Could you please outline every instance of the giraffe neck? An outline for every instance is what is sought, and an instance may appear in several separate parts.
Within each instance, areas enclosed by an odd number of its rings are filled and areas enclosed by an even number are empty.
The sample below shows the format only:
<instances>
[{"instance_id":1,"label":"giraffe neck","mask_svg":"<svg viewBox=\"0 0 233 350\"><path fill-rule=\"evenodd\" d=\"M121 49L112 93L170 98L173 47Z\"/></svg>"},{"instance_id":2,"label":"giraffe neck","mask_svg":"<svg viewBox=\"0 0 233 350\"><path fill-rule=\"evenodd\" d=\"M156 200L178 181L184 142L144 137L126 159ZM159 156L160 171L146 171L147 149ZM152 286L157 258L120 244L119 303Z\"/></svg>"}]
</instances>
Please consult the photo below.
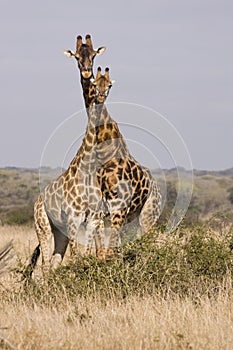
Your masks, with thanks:
<instances>
[{"instance_id":1,"label":"giraffe neck","mask_svg":"<svg viewBox=\"0 0 233 350\"><path fill-rule=\"evenodd\" d=\"M79 168L79 170L87 174L92 174L91 173L95 172L96 166L97 166L96 159L96 126L98 123L98 112L97 114L98 105L94 104L93 104L88 108L87 112L88 118L88 122L82 144L71 164Z\"/></svg>"},{"instance_id":2,"label":"giraffe neck","mask_svg":"<svg viewBox=\"0 0 233 350\"><path fill-rule=\"evenodd\" d=\"M88 110L88 122L85 134L80 148L72 162L73 165L78 166L81 171L92 173L96 171L96 169L104 163L113 158L119 158L123 159L130 156L128 148L119 130L117 123L113 120L109 114L105 104L97 104L93 103Z\"/></svg>"},{"instance_id":3,"label":"giraffe neck","mask_svg":"<svg viewBox=\"0 0 233 350\"><path fill-rule=\"evenodd\" d=\"M82 73L81 75L81 82L83 93L84 100L86 109L87 109L93 104L95 97L95 87L91 83L91 79L94 78L93 73L90 78L86 79L82 77Z\"/></svg>"},{"instance_id":4,"label":"giraffe neck","mask_svg":"<svg viewBox=\"0 0 233 350\"><path fill-rule=\"evenodd\" d=\"M95 97L95 88L90 79L94 78L93 73L89 79L84 79L80 71L81 84L83 91L83 95L87 114L88 118L88 122L85 134L82 143L75 156L71 162L68 171L73 169L82 168L88 171L88 165L89 159L93 159L93 152L90 150L92 149L96 139L94 125L96 124L95 117L94 109L92 107L94 103ZM92 169L92 162L90 162L90 166Z\"/></svg>"},{"instance_id":5,"label":"giraffe neck","mask_svg":"<svg viewBox=\"0 0 233 350\"><path fill-rule=\"evenodd\" d=\"M119 158L124 159L125 157L130 155L128 148L121 134L117 124L110 116L106 107L103 103L97 110L98 115L97 120L98 124L96 128L96 156L99 162L103 163L113 158Z\"/></svg>"}]
</instances>

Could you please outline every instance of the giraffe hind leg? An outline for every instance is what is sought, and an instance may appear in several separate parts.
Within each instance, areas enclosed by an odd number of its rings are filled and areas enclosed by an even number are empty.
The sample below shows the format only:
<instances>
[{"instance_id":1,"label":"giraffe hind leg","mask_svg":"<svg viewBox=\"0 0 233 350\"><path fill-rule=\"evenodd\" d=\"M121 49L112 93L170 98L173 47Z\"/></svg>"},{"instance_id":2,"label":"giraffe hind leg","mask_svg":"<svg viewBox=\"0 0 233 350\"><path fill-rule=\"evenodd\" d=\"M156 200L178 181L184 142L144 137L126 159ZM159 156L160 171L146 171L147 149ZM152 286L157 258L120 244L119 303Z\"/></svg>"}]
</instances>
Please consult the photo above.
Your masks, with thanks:
<instances>
[{"instance_id":1,"label":"giraffe hind leg","mask_svg":"<svg viewBox=\"0 0 233 350\"><path fill-rule=\"evenodd\" d=\"M47 274L49 272L50 262L50 246L52 234L51 227L46 226L44 228L36 224L36 230L40 246L42 255L42 267L44 274Z\"/></svg>"},{"instance_id":2,"label":"giraffe hind leg","mask_svg":"<svg viewBox=\"0 0 233 350\"><path fill-rule=\"evenodd\" d=\"M82 250L81 248L82 244L80 242L84 241L83 240L82 238L84 234L84 229L83 224L85 221L85 213L81 213L78 215L74 215L76 214L70 215L67 219L67 238L69 243L70 253L71 257L75 256L78 253L82 254ZM65 238L62 239L65 240Z\"/></svg>"},{"instance_id":3,"label":"giraffe hind leg","mask_svg":"<svg viewBox=\"0 0 233 350\"><path fill-rule=\"evenodd\" d=\"M95 239L96 251L96 255L99 260L104 260L105 258L106 253L105 250L105 240L104 233L105 235L104 228L104 223L103 219L99 219L98 222L98 224L95 231Z\"/></svg>"},{"instance_id":4,"label":"giraffe hind leg","mask_svg":"<svg viewBox=\"0 0 233 350\"><path fill-rule=\"evenodd\" d=\"M45 210L43 202L41 197L39 197L35 204L34 211L35 227L40 247L41 251L42 259L42 267L44 274L47 274L49 270L50 262L50 244L52 235L52 231L48 216Z\"/></svg>"},{"instance_id":5,"label":"giraffe hind leg","mask_svg":"<svg viewBox=\"0 0 233 350\"><path fill-rule=\"evenodd\" d=\"M53 255L51 259L51 267L54 269L56 269L61 263L65 254L69 240L66 234L62 232L58 229L53 227L54 241L54 250Z\"/></svg>"},{"instance_id":6,"label":"giraffe hind leg","mask_svg":"<svg viewBox=\"0 0 233 350\"><path fill-rule=\"evenodd\" d=\"M84 242L85 250L85 255L87 256L92 254L92 248L95 236L95 233L97 225L96 220L92 219L94 218L89 218L87 222L86 228L85 239L85 244Z\"/></svg>"},{"instance_id":7,"label":"giraffe hind leg","mask_svg":"<svg viewBox=\"0 0 233 350\"><path fill-rule=\"evenodd\" d=\"M119 245L119 244L121 237L121 230L125 222L127 212L128 208L126 208L122 210L114 211L111 215L111 232L110 236L107 250L106 255L107 258L112 258L115 254L115 250Z\"/></svg>"}]
</instances>

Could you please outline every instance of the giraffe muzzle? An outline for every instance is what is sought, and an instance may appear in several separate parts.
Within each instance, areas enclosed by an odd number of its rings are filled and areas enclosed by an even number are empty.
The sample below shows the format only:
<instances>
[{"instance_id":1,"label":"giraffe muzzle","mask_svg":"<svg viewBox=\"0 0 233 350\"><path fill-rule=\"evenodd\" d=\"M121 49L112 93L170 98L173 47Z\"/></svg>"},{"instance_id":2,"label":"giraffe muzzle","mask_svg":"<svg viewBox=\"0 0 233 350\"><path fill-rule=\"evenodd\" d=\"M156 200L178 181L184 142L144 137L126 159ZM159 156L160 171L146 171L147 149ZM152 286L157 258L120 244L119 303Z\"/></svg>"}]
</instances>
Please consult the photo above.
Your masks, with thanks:
<instances>
[{"instance_id":1,"label":"giraffe muzzle","mask_svg":"<svg viewBox=\"0 0 233 350\"><path fill-rule=\"evenodd\" d=\"M100 103L104 103L105 99L105 96L103 95L99 95L98 98L98 102Z\"/></svg>"},{"instance_id":2,"label":"giraffe muzzle","mask_svg":"<svg viewBox=\"0 0 233 350\"><path fill-rule=\"evenodd\" d=\"M88 70L84 70L86 71L82 71L82 74L83 78L87 79L91 77L92 76L92 72Z\"/></svg>"}]
</instances>

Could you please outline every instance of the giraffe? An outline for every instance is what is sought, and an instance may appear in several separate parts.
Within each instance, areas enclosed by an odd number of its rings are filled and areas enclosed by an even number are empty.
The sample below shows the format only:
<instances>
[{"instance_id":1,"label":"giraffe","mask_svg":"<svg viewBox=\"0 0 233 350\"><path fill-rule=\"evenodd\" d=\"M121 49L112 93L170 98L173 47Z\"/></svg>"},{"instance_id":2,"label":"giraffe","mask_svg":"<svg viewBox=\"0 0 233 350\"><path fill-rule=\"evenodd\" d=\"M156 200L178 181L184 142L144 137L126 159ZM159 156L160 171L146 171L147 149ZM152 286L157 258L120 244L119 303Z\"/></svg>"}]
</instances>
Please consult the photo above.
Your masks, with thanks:
<instances>
[{"instance_id":1,"label":"giraffe","mask_svg":"<svg viewBox=\"0 0 233 350\"><path fill-rule=\"evenodd\" d=\"M104 206L109 214L111 223L111 233L106 256L108 258L114 257L114 250L120 240L120 236L121 230L124 224L136 218L138 219L142 234L146 233L155 227L157 221L160 215L161 207L161 195L158 187L149 170L137 162L130 153L116 122L111 117L108 112L105 104L100 104L98 110L98 124L96 127L96 163L98 184L101 190ZM96 88L96 103L98 103L100 98L100 91ZM105 79L109 80L108 69L105 73Z\"/></svg>"},{"instance_id":2,"label":"giraffe","mask_svg":"<svg viewBox=\"0 0 233 350\"><path fill-rule=\"evenodd\" d=\"M71 50L64 50L64 54L69 58L75 58L80 72L80 80L82 88L85 106L88 116L89 112L89 109L93 103L95 98L95 86L90 82L94 80L93 69L93 64L95 56L103 54L107 48L105 46L101 46L96 49L93 48L92 40L90 33L85 36L86 43L83 43L81 34L77 36L76 47L76 51L74 52ZM76 245L74 240L70 240L70 247L71 255L73 255L76 250Z\"/></svg>"},{"instance_id":3,"label":"giraffe","mask_svg":"<svg viewBox=\"0 0 233 350\"><path fill-rule=\"evenodd\" d=\"M41 250L43 270L45 274L49 271L50 259L49 243L52 235L54 236L54 248L53 257L51 262L54 269L62 260L66 250L69 238L71 242L71 247L74 241L81 224L85 222L87 234L86 253L90 253L90 245L95 230L99 231L95 234L97 256L102 257L104 253L100 250L103 245L101 241L103 235L99 234L103 226L103 222L99 208L101 205L101 195L100 191L93 182L94 176L90 176L93 172L93 164L95 163L90 141L95 139L95 122L94 124L96 106L92 106L95 96L95 92L96 86L91 83L94 78L92 69L95 56L104 52L105 47L101 47L96 50L93 49L92 43L90 35L86 35L86 44L82 44L82 36L77 36L76 53L66 49L65 54L70 57L74 56L78 61L85 104L88 111L88 116L89 120L84 139L81 146L76 155L70 164L69 168L57 179L47 186L37 199L34 206L34 215L35 227L39 242L39 244L32 255L31 260L26 270L31 275L35 266ZM109 84L108 91L105 95L104 100L107 98L111 84ZM88 201L90 197L92 201L91 208Z\"/></svg>"},{"instance_id":4,"label":"giraffe","mask_svg":"<svg viewBox=\"0 0 233 350\"><path fill-rule=\"evenodd\" d=\"M111 217L112 232L107 253L109 257L114 256L114 249L119 239L120 230L124 223L132 217L138 215L141 228L146 232L152 224L154 225L159 215L161 198L158 188L148 169L140 165L130 154L116 123L109 115L105 105L101 103L109 95L98 87L97 81L100 77L97 72L97 79L90 84L93 74L88 74L89 78L82 81L82 72L80 68L84 99L89 120L94 117L95 121L91 127L89 122L89 132L96 130L89 139L87 131L82 145L67 171L46 189L35 204L35 219L36 229L39 241L39 245L35 250L31 260L31 269L35 266L40 247L42 252L44 271L48 270L49 262L48 240L52 233L54 234L55 246L53 257L53 265L60 263L64 255L68 242L68 236L72 241L81 223L88 219L89 225L88 236L88 245L92 240L94 231L95 235L97 251L98 256L98 249L104 257L102 236L103 224L103 219L105 212L103 208L107 207ZM83 185L86 172L81 176L77 177L78 165L83 154L91 149L90 142L95 150L92 156L88 155L85 170L90 169L92 177L88 179L90 187L96 194L95 200L97 204L94 209L87 208L92 193L86 193ZM77 191L73 193L73 203L78 205L70 208L68 204L71 200L71 190L74 186ZM109 81L108 69L106 70L104 78ZM69 236L61 234L65 227ZM63 205L62 210L60 205L55 207L61 200ZM93 107L90 102L94 97L95 103ZM79 202L85 203L83 211ZM89 162L96 164L91 169ZM49 204L51 209L47 216ZM47 194L48 203L44 200ZM92 107L87 109L88 104ZM76 40L80 42L81 37Z\"/></svg>"},{"instance_id":5,"label":"giraffe","mask_svg":"<svg viewBox=\"0 0 233 350\"><path fill-rule=\"evenodd\" d=\"M48 271L50 258L49 247L49 241L53 233L54 236L55 246L53 255L52 264L54 268L61 262L64 256L69 240L75 241L81 225L85 222L86 230L86 254L89 255L93 238L95 239L96 249L96 254L100 259L104 259L104 244L103 223L103 206L101 190L97 185L96 170L96 157L95 153L96 137L96 124L98 104L94 104L89 107L88 116L88 123L82 144L67 170L54 181L46 187L40 195L35 203L34 217L36 230L39 242L32 256L29 266L31 275L41 248L42 252L43 268L45 275ZM101 79L96 79L94 87L98 86L98 90L101 96L99 99L105 102L112 84L109 80L104 86Z\"/></svg>"},{"instance_id":6,"label":"giraffe","mask_svg":"<svg viewBox=\"0 0 233 350\"><path fill-rule=\"evenodd\" d=\"M108 67L102 76L100 66L97 71L96 79L92 79L92 85L95 86L95 98L94 103L98 106L96 109L96 137L93 141L93 148L95 148L95 167L97 179L97 185L101 191L103 202L103 207L102 219L110 214L111 228L111 234L108 248L106 254L108 258L114 256L114 249L117 245L120 239L121 226L137 217L141 229L141 233L143 234L154 228L157 220L160 214L161 204L161 196L158 187L149 170L137 162L130 153L116 122L110 116L104 103L107 88L107 94L110 85L114 82L110 80Z\"/></svg>"},{"instance_id":7,"label":"giraffe","mask_svg":"<svg viewBox=\"0 0 233 350\"><path fill-rule=\"evenodd\" d=\"M142 233L148 232L151 227L155 226L157 220L160 214L161 202L161 196L158 187L149 170L137 162L130 154L127 146L120 132L117 124L110 116L105 105L101 103L99 90L95 90L95 104L100 103L98 110L99 115L98 120L96 140L97 140L96 151L96 162L98 169L97 175L99 187L100 187L105 207L110 215L111 219L111 235L107 255L110 257L114 255L114 248L119 240L120 230L125 223L138 215L138 219ZM93 88L91 84L85 87L82 83L84 97L87 94L91 100L94 94L90 93ZM66 50L65 53L69 57L74 57L74 54L70 54L70 50ZM108 69L105 73L105 79L109 81ZM97 79L101 77L100 70Z\"/></svg>"}]
</instances>

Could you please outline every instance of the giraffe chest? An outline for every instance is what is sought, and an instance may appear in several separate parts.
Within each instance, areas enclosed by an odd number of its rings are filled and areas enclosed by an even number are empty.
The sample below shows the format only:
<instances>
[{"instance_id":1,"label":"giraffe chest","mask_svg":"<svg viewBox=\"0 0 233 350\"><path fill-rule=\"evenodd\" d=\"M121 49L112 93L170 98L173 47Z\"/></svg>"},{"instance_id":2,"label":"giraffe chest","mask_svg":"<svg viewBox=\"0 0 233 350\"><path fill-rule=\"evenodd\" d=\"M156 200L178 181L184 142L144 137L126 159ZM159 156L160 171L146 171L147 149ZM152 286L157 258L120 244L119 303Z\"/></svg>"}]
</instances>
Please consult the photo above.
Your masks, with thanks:
<instances>
[{"instance_id":1,"label":"giraffe chest","mask_svg":"<svg viewBox=\"0 0 233 350\"><path fill-rule=\"evenodd\" d=\"M97 179L95 174L93 174L86 172L79 171L75 178L67 183L64 187L64 205L62 205L66 208L66 212L70 208L75 211L75 215L79 212L85 212L96 211L100 206L102 195L99 187L97 183Z\"/></svg>"},{"instance_id":2,"label":"giraffe chest","mask_svg":"<svg viewBox=\"0 0 233 350\"><path fill-rule=\"evenodd\" d=\"M144 170L138 163L133 160L129 158L123 159L113 159L105 164L100 170L98 174L98 179L104 199L107 203L110 202L116 207L127 207L131 211L135 211L143 206L148 196L150 184L150 182Z\"/></svg>"}]
</instances>

